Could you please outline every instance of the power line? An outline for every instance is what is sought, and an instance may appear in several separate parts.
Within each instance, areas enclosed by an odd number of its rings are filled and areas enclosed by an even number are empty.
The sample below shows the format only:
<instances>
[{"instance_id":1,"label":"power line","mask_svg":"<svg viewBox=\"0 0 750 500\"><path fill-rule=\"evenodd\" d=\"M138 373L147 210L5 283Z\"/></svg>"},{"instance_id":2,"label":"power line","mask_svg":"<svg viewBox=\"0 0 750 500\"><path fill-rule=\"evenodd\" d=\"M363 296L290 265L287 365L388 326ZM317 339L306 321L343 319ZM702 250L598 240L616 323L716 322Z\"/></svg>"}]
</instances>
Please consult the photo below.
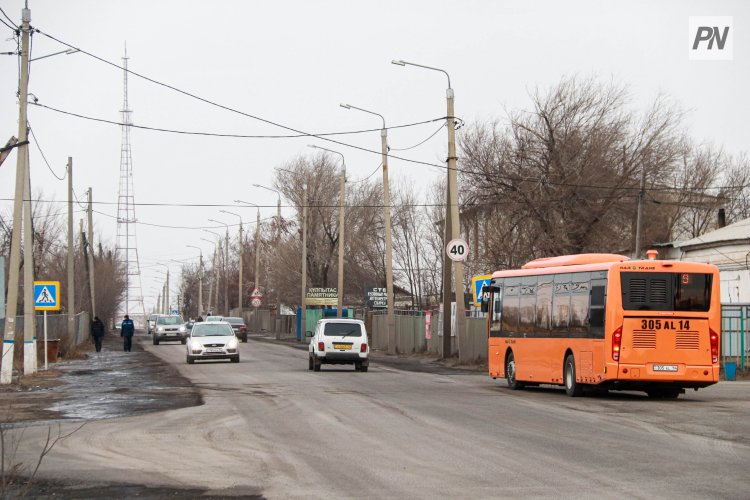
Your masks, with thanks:
<instances>
[{"instance_id":1,"label":"power line","mask_svg":"<svg viewBox=\"0 0 750 500\"><path fill-rule=\"evenodd\" d=\"M62 177L58 176L54 171L50 165L34 133L33 128L31 128L31 124L27 121L30 133L47 167L54 177L61 181L64 180L67 174L67 167L65 173Z\"/></svg>"},{"instance_id":2,"label":"power line","mask_svg":"<svg viewBox=\"0 0 750 500\"><path fill-rule=\"evenodd\" d=\"M224 105L151 78L131 70L84 50L67 43L37 29L37 32L63 45L80 52L101 62L124 71L154 84L174 91L202 102L221 109L299 134L316 138L342 146L362 151L380 155L381 152L350 144L324 136L309 133L293 127L286 125ZM448 166L400 157L394 156L390 157L412 163L435 167L444 169Z\"/></svg>"},{"instance_id":3,"label":"power line","mask_svg":"<svg viewBox=\"0 0 750 500\"><path fill-rule=\"evenodd\" d=\"M317 133L304 133L289 135L253 135L229 133L220 133L197 131L189 131L124 123L111 120L84 115L77 113L64 110L36 102L28 102L28 104L66 115L75 117L91 121L109 124L119 126L128 126L134 128L152 131L188 135L214 137L237 138L266 139L284 139L308 137L318 137L361 134L380 131L382 129L367 129L348 131ZM412 127L431 123L445 119L445 117L438 118L394 126L388 129L396 129Z\"/></svg>"},{"instance_id":4,"label":"power line","mask_svg":"<svg viewBox=\"0 0 750 500\"><path fill-rule=\"evenodd\" d=\"M439 128L424 140L412 146L403 148L390 148L389 146L389 150L400 151L404 151L413 149L420 146L425 143L431 139L447 125L444 123L442 124L441 124Z\"/></svg>"},{"instance_id":5,"label":"power line","mask_svg":"<svg viewBox=\"0 0 750 500\"><path fill-rule=\"evenodd\" d=\"M10 18L2 8L3 7L0 7L0 11L11 24L15 23L12 18ZM1 18L0 21L2 21ZM14 29L16 29L15 27Z\"/></svg>"}]
</instances>

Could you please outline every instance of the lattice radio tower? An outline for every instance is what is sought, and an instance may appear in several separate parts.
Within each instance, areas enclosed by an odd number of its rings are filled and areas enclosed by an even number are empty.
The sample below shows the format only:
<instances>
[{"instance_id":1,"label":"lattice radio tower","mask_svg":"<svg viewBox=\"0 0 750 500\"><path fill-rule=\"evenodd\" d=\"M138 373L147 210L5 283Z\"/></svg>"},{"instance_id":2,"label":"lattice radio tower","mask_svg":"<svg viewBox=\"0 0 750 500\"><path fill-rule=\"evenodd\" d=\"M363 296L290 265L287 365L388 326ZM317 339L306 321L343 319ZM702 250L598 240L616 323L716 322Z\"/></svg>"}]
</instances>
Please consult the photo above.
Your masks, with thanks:
<instances>
[{"instance_id":1,"label":"lattice radio tower","mask_svg":"<svg viewBox=\"0 0 750 500\"><path fill-rule=\"evenodd\" d=\"M131 147L130 140L131 116L128 100L128 64L127 49L122 59L124 71L124 100L121 112L122 134L120 171L118 197L117 232L116 250L117 256L125 272L126 283L125 290L125 297L120 307L119 321L124 314L128 314L138 324L143 325L146 319L145 308L143 297L136 236L136 221L134 199L134 190Z\"/></svg>"}]
</instances>

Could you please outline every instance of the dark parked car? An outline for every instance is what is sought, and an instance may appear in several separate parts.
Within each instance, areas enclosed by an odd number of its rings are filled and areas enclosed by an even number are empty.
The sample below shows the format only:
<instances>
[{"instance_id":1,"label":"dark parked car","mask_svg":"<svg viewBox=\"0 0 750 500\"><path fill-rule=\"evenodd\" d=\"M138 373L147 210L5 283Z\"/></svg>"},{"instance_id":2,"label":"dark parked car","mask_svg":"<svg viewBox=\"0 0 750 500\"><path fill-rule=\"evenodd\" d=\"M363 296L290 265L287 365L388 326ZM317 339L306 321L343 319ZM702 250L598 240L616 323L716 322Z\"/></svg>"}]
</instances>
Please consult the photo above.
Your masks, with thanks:
<instances>
[{"instance_id":1,"label":"dark parked car","mask_svg":"<svg viewBox=\"0 0 750 500\"><path fill-rule=\"evenodd\" d=\"M240 317L224 317L222 321L229 323L234 331L236 336L243 342L247 342L247 328L245 324L244 319Z\"/></svg>"}]
</instances>

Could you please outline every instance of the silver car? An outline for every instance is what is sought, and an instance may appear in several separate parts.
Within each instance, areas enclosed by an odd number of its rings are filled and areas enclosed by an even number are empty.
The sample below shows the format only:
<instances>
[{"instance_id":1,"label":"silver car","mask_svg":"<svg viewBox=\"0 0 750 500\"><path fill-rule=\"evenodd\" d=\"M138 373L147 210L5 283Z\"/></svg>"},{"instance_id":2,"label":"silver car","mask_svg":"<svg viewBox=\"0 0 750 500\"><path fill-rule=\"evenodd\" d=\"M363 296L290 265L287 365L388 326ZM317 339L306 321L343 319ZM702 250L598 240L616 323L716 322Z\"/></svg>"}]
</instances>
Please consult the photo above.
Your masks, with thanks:
<instances>
[{"instance_id":1,"label":"silver car","mask_svg":"<svg viewBox=\"0 0 750 500\"><path fill-rule=\"evenodd\" d=\"M239 348L239 342L231 326L225 322L213 321L215 322L203 322L195 323L187 340L186 351L186 360L188 364L192 364L197 360L229 359L234 363L239 363L240 359Z\"/></svg>"},{"instance_id":2,"label":"silver car","mask_svg":"<svg viewBox=\"0 0 750 500\"><path fill-rule=\"evenodd\" d=\"M153 337L153 344L158 346L161 341L179 341L184 345L188 334L185 323L182 317L178 315L161 315L156 317L156 325L152 331Z\"/></svg>"}]
</instances>

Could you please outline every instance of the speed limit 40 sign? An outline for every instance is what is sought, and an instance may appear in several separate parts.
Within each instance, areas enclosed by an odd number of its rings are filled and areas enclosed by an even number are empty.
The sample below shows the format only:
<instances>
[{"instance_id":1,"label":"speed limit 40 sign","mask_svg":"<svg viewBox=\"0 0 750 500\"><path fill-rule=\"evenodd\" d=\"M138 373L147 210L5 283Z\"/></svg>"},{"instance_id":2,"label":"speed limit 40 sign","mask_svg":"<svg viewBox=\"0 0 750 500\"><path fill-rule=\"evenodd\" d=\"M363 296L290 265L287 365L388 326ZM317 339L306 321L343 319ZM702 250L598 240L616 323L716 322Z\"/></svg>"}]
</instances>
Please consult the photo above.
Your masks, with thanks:
<instances>
[{"instance_id":1,"label":"speed limit 40 sign","mask_svg":"<svg viewBox=\"0 0 750 500\"><path fill-rule=\"evenodd\" d=\"M456 261L463 261L467 259L468 253L468 246L465 240L459 238L451 240L446 247L446 251L447 255L451 260Z\"/></svg>"}]
</instances>

